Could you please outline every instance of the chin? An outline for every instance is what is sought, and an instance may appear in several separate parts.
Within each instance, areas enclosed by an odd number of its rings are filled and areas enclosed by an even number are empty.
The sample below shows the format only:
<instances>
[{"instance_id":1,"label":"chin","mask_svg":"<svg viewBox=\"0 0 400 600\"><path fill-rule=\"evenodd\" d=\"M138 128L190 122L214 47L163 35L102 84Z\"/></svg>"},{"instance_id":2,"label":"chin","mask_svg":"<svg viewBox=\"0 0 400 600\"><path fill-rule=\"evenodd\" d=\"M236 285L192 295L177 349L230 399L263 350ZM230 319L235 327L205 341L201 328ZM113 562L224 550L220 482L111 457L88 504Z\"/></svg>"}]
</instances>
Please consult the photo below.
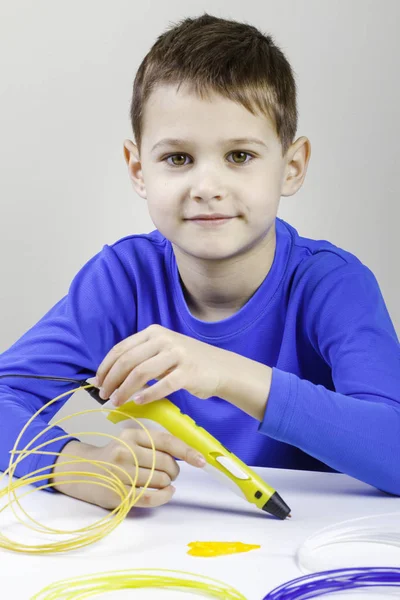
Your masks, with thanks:
<instances>
[{"instance_id":1,"label":"chin","mask_svg":"<svg viewBox=\"0 0 400 600\"><path fill-rule=\"evenodd\" d=\"M232 243L223 245L222 243L217 245L210 242L202 244L185 244L173 243L178 247L180 251L184 253L200 260L218 261L227 260L235 256L242 254L244 250L244 248L236 243Z\"/></svg>"}]
</instances>

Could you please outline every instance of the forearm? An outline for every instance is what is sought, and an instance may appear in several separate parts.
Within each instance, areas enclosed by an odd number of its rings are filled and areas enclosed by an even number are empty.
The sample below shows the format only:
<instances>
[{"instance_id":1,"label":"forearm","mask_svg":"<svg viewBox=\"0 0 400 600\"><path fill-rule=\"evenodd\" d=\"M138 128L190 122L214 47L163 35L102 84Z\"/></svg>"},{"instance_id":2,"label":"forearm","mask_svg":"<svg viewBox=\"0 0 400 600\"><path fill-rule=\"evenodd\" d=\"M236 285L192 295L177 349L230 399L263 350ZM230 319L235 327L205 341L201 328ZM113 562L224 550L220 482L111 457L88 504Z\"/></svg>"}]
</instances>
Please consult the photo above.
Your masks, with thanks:
<instances>
[{"instance_id":1,"label":"forearm","mask_svg":"<svg viewBox=\"0 0 400 600\"><path fill-rule=\"evenodd\" d=\"M97 488L97 486L88 486L87 484L96 480L90 476L84 476L84 472L92 472L96 469L86 461L95 460L95 455L96 447L73 439L72 441L65 445L53 466L49 481L54 483L53 489L67 495L93 503L93 497L88 497L88 493L93 488ZM74 461L74 457L78 457L78 459L84 459L84 462ZM68 475L67 472L74 472L74 475ZM72 464L67 464L70 460ZM82 481L77 482L78 479Z\"/></svg>"},{"instance_id":2,"label":"forearm","mask_svg":"<svg viewBox=\"0 0 400 600\"><path fill-rule=\"evenodd\" d=\"M65 444L74 438L72 437L54 442L52 440L67 433L59 427L53 427L46 432L48 424L40 415L34 419L21 436L22 431L35 412L35 407L19 393L7 386L0 386L0 407L3 417L0 421L0 470L5 471L9 465L10 453L16 445L16 452L27 448L27 454L19 461L21 454L14 454L11 461L16 464L14 476L19 477L25 476L38 469L46 467L52 468L54 461L54 455L28 454L36 447L46 443L40 450L51 452L60 452ZM46 478L31 484L38 487L47 484ZM36 475L43 475L45 471L42 471Z\"/></svg>"},{"instance_id":3,"label":"forearm","mask_svg":"<svg viewBox=\"0 0 400 600\"><path fill-rule=\"evenodd\" d=\"M400 480L396 458L400 455L400 407L380 397L364 399L341 394L275 368L274 381L272 368L234 353L225 356L223 374L218 395L260 421L259 432L297 447L338 471L345 473L390 493L400 495Z\"/></svg>"},{"instance_id":4,"label":"forearm","mask_svg":"<svg viewBox=\"0 0 400 600\"><path fill-rule=\"evenodd\" d=\"M226 353L224 356L220 387L218 391L218 396L224 399L258 420L263 420L270 391L272 376L272 369L268 366L233 352L227 351L222 351Z\"/></svg>"},{"instance_id":5,"label":"forearm","mask_svg":"<svg viewBox=\"0 0 400 600\"><path fill-rule=\"evenodd\" d=\"M273 438L297 447L338 471L347 474L387 492L400 495L400 477L398 467L398 458L400 454L400 407L396 402L377 395L374 397L370 394L351 396L329 390L321 385L316 385L293 374L274 369L268 405L263 421L260 425L259 431Z\"/></svg>"}]
</instances>

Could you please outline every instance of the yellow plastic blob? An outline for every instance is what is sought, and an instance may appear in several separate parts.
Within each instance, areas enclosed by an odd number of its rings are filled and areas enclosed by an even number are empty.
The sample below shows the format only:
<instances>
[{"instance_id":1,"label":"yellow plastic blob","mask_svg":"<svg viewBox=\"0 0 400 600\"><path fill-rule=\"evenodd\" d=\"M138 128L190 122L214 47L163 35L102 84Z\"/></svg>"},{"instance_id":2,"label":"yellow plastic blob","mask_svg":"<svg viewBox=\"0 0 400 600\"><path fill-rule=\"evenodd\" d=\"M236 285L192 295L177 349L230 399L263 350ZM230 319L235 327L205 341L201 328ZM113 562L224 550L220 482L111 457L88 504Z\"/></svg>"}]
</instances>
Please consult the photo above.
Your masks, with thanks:
<instances>
[{"instance_id":1,"label":"yellow plastic blob","mask_svg":"<svg viewBox=\"0 0 400 600\"><path fill-rule=\"evenodd\" d=\"M240 542L203 542L198 541L196 542L192 542L188 544L189 549L188 554L195 556L207 557L218 556L237 553L247 552L251 550L260 548L260 545L248 544Z\"/></svg>"}]
</instances>

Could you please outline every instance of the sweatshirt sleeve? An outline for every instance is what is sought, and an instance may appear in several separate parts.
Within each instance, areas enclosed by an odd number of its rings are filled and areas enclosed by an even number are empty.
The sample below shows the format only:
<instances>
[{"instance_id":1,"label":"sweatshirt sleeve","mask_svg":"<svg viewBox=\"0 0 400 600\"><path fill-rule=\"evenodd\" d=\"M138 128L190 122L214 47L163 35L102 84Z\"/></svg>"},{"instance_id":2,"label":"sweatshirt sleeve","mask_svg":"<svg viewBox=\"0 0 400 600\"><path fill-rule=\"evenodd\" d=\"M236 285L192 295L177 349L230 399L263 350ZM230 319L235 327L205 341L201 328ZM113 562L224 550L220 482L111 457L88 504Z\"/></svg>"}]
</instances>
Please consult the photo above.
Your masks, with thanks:
<instances>
[{"instance_id":1,"label":"sweatshirt sleeve","mask_svg":"<svg viewBox=\"0 0 400 600\"><path fill-rule=\"evenodd\" d=\"M259 427L260 432L297 447L338 471L345 473L389 493L400 495L400 471L398 465L400 454L400 345L375 276L367 267L361 263L342 266L321 279L312 289L307 300L306 323L307 334L314 349L331 368L335 392L277 368L273 368L272 383L264 418Z\"/></svg>"},{"instance_id":2,"label":"sweatshirt sleeve","mask_svg":"<svg viewBox=\"0 0 400 600\"><path fill-rule=\"evenodd\" d=\"M115 251L107 245L84 265L74 278L65 297L58 302L30 329L0 356L0 376L8 374L30 374L82 379L94 376L100 363L109 350L119 341L132 333L136 325L135 292L124 267ZM79 384L17 377L2 377L0 381L0 470L5 471L9 464L10 453L23 427L39 408L61 394L77 388ZM46 433L42 434L50 421L72 394L67 394L63 398L54 403L33 420L18 444L18 449L23 449L36 436L41 436L34 442L33 447L66 434L60 427L53 427ZM33 454L20 461L14 475L20 477L43 467L50 467L43 472L49 474L57 456ZM44 447L43 451L60 452L66 443L76 438L69 435L66 439L53 442ZM49 479L34 484L38 486L47 484Z\"/></svg>"}]
</instances>

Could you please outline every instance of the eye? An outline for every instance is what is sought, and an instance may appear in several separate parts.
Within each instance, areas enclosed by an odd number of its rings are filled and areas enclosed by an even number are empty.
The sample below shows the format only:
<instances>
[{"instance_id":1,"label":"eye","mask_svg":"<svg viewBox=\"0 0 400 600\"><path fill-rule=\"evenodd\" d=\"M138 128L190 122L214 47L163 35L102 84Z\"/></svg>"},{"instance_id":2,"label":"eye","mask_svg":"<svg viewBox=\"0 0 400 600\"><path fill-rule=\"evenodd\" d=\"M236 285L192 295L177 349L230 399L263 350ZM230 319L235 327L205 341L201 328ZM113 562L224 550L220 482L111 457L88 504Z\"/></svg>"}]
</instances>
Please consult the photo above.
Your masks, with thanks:
<instances>
[{"instance_id":1,"label":"eye","mask_svg":"<svg viewBox=\"0 0 400 600\"><path fill-rule=\"evenodd\" d=\"M246 164L250 162L254 157L255 156L251 154L244 151L234 151L230 154L235 155L233 154L251 157L250 160L249 160L245 162L241 161L237 163L235 160L235 164Z\"/></svg>"},{"instance_id":2,"label":"eye","mask_svg":"<svg viewBox=\"0 0 400 600\"><path fill-rule=\"evenodd\" d=\"M174 161L172 164L167 160L172 159L176 157L184 158L188 156L188 155L181 153L176 154L170 155L164 158L163 161L166 161L169 166L174 167L186 166L189 163L183 164L185 163L177 164ZM244 165L249 163L254 157L254 155L250 153L242 151L234 151L229 154L236 155L240 155L250 157L250 160L245 161L245 162L241 160L241 161L238 162L234 161L235 162L233 163L238 165L243 164Z\"/></svg>"},{"instance_id":3,"label":"eye","mask_svg":"<svg viewBox=\"0 0 400 600\"><path fill-rule=\"evenodd\" d=\"M173 159L176 157L184 158L187 155L181 154L175 154L164 158L163 161L166 161L168 165L173 167L176 166L185 166L187 165L172 163L174 164L169 163L168 160L169 158Z\"/></svg>"}]
</instances>

